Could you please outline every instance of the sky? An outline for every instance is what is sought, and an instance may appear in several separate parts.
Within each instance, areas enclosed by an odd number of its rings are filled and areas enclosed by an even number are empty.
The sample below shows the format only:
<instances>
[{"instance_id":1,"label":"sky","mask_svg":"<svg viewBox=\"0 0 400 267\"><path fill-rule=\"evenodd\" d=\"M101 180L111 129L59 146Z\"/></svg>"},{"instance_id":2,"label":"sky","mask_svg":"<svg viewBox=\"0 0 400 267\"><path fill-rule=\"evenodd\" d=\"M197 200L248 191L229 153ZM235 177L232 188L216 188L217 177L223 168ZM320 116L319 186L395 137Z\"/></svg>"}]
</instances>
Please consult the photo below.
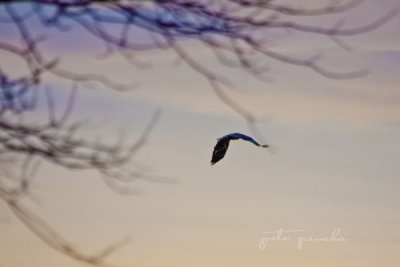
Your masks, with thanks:
<instances>
[{"instance_id":1,"label":"sky","mask_svg":"<svg viewBox=\"0 0 400 267\"><path fill-rule=\"evenodd\" d=\"M242 70L230 70L216 65L213 56L196 42L186 40L183 46L201 61L231 79L234 87L225 91L254 114L265 119L256 125L273 150L261 149L245 142L233 141L224 159L213 166L209 163L216 138L231 132L250 133L245 120L218 99L204 78L183 64L174 64L175 58L171 53L158 50L137 55L152 64L149 69L137 69L115 56L100 62L96 56L101 49L79 32L73 33L83 37L81 46L64 36L47 45L48 53L61 54L63 67L100 72L120 81L137 83L139 87L131 92L120 93L100 88L80 91L72 119L90 118L84 133L112 141L117 130L124 129L131 140L136 140L156 109L161 109L161 116L144 147L137 154L134 161L154 174L170 178L156 182L137 181L131 185L142 192L138 196L120 196L105 186L98 174L92 171L74 172L46 164L42 165L32 187L40 202L28 205L43 217L79 249L92 253L127 236L131 241L108 259L120 266L200 266L283 266L350 266L354 267L397 266L399 261L400 228L400 170L398 162L400 158L400 98L398 70L400 66L400 16L375 31L344 40L353 48L351 52L344 51L327 40L305 36L283 36L274 40L276 48L294 55L308 55L313 52L324 52L325 64L339 70L366 68L369 72L368 76L347 80L333 80L322 77L308 69L270 62L269 82L258 81ZM22 225L4 205L0 202L0 265L11 267L38 266L83 266L47 247ZM369 1L349 16L348 23L359 23L375 15L377 9L384 11L396 6L397 0ZM56 102L64 102L66 83L49 78L58 92ZM10 70L18 71L20 66L15 58L0 54Z\"/></svg>"}]
</instances>

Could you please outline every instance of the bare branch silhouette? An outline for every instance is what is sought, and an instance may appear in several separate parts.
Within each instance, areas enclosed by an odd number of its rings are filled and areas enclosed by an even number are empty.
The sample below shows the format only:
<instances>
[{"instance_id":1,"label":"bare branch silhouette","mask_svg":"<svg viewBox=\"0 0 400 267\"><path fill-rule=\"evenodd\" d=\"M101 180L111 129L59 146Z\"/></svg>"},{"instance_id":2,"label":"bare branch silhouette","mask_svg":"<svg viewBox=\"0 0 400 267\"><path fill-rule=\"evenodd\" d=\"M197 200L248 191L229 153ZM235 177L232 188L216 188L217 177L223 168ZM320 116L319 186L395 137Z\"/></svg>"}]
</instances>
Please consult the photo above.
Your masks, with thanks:
<instances>
[{"instance_id":1,"label":"bare branch silhouette","mask_svg":"<svg viewBox=\"0 0 400 267\"><path fill-rule=\"evenodd\" d=\"M174 52L181 58L183 48L177 49L178 43L183 43L189 39L195 40L214 53L220 64L227 67L242 68L261 80L268 80L265 74L269 72L274 61L307 68L323 76L333 79L348 79L364 75L368 72L363 69L343 72L327 68L319 63L320 56L311 55L306 58L299 58L292 55L279 53L271 48L270 41L264 38L270 31L278 29L284 31L289 30L300 33L325 36L341 49L350 50L349 46L343 41L342 37L357 35L372 31L386 23L398 14L400 5L368 21L361 22L357 25L345 25L342 16L364 4L366 0L332 1L317 7L301 7L275 1L232 0L216 1L141 1L137 0L127 1L120 0L108 1L85 0L63 1L35 0L37 1L2 1L1 23L15 26L23 44L21 48L9 43L0 43L0 49L20 56L25 60L31 71L31 79L35 81L46 73L87 86L91 83L97 83L116 90L128 90L133 85L124 85L114 81L103 75L92 73L78 73L61 68L60 58L47 59L39 47L48 37L35 34L28 24L31 20L40 22L43 28L54 29L61 34L72 31L77 26L101 41L106 49L106 56L116 55L120 56L136 67L146 68L150 65L142 62L134 55L144 50L163 49ZM195 54L190 59L186 56L182 58L189 66L209 80L212 75L214 82L225 83L226 79L208 66L202 66ZM308 25L296 19L304 17L322 17L327 15L337 16L336 21L329 26ZM234 110L238 112L238 105L230 105L231 101L226 101L217 94L220 99ZM22 2L25 8L19 11Z\"/></svg>"},{"instance_id":2,"label":"bare branch silhouette","mask_svg":"<svg viewBox=\"0 0 400 267\"><path fill-rule=\"evenodd\" d=\"M119 184L120 191L134 193L135 191L126 186L129 182L139 179L153 181L154 177L139 170L131 170L124 168L135 154L145 143L159 117L160 111L157 111L137 141L132 144L124 144L120 138L115 144L107 144L85 139L79 136L80 122L74 122L68 123L68 118L72 111L78 87L72 90L64 112L58 117L56 113L56 104L49 90L45 91L48 107L49 116L45 123L29 122L23 120L24 114L35 108L35 99L29 99L29 90L35 90L25 80L11 81L5 77L1 77L1 92L0 97L2 106L0 118L0 157L1 161L0 192L0 197L8 206L18 219L40 239L52 248L77 260L96 266L112 266L106 263L107 256L120 246L120 242L109 247L96 254L88 255L77 249L47 223L23 204L25 197L34 198L30 189L30 185L40 162L47 162L51 164L69 169L86 170L96 170L101 176L107 185ZM21 169L19 174L15 172L15 167L18 163ZM114 186L109 187L115 191Z\"/></svg>"}]
</instances>

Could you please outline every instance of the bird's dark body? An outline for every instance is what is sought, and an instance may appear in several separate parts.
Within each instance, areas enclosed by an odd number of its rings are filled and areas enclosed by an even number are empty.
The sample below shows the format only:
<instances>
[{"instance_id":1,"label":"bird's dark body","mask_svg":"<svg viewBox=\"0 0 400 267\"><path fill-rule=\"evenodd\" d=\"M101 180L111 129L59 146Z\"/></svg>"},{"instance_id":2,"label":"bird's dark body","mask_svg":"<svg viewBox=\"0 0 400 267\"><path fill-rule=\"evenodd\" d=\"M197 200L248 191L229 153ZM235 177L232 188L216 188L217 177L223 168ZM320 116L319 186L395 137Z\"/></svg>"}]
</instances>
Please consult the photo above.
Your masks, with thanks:
<instances>
[{"instance_id":1,"label":"bird's dark body","mask_svg":"<svg viewBox=\"0 0 400 267\"><path fill-rule=\"evenodd\" d=\"M224 139L220 139L215 146L214 149L212 156L211 163L213 165L224 157L229 146L229 144L230 140L226 138Z\"/></svg>"},{"instance_id":2,"label":"bird's dark body","mask_svg":"<svg viewBox=\"0 0 400 267\"><path fill-rule=\"evenodd\" d=\"M249 136L239 133L233 133L226 135L217 139L218 141L214 148L212 156L211 163L213 165L224 157L228 149L230 140L233 140L242 139L250 142L257 146L261 146L261 145L252 138ZM262 145L263 148L264 147L268 147L268 145Z\"/></svg>"}]
</instances>

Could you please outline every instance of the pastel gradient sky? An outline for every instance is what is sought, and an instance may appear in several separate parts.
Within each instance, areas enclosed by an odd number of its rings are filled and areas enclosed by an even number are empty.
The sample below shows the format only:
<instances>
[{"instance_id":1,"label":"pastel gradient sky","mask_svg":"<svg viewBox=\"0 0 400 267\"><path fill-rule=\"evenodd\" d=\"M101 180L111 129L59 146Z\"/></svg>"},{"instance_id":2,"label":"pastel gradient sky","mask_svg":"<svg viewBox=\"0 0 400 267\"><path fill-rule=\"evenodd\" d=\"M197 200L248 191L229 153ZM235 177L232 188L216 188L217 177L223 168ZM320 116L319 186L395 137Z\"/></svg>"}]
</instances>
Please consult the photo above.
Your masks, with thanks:
<instances>
[{"instance_id":1,"label":"pastel gradient sky","mask_svg":"<svg viewBox=\"0 0 400 267\"><path fill-rule=\"evenodd\" d=\"M343 51L329 41L302 36L294 37L295 44L288 44L286 38L277 38L276 47L288 53L306 55L317 46L326 56L326 64L336 69L368 68L369 76L348 80L331 80L303 68L273 63L270 74L271 82L261 82L242 71L218 69L211 55L196 43L188 41L185 46L194 55L232 79L235 89L226 91L253 113L266 119L257 126L274 149L273 153L242 142L233 142L223 160L211 168L209 161L216 138L230 132L250 133L245 121L217 98L204 78L183 64L175 66L172 54L157 50L140 56L153 64L148 70L134 69L116 57L99 62L93 48L85 45L80 46L70 40L62 45L49 44L48 53L63 54L63 66L107 73L117 80L139 82L138 90L127 93L117 93L106 90L83 90L79 92L74 118L92 118L87 132L111 140L116 129L125 128L133 141L140 134L156 108L161 108L162 114L147 144L138 154L135 160L157 174L175 178L176 184L139 182L133 184L144 192L138 196L122 196L110 191L95 172L73 172L43 164L32 187L40 199L40 204L31 206L79 248L89 252L99 250L106 245L125 237L131 238L129 244L114 254L109 260L125 266L151 267L168 266L199 266L238 267L290 266L307 267L328 266L354 267L397 266L400 261L400 164L400 75L400 16L378 30L345 40L354 48L352 52ZM0 202L0 265L10 267L41 266L46 267L83 266L48 248L34 236ZM398 4L398 0L370 1L348 18L350 24L384 12ZM269 241L265 250L258 248L264 232L280 230L302 230L288 235L291 241ZM328 238L337 227L346 242L307 242L300 251L297 246L298 237ZM18 71L18 63L11 57L1 56L2 60ZM63 86L60 82L60 102L63 95Z\"/></svg>"}]
</instances>

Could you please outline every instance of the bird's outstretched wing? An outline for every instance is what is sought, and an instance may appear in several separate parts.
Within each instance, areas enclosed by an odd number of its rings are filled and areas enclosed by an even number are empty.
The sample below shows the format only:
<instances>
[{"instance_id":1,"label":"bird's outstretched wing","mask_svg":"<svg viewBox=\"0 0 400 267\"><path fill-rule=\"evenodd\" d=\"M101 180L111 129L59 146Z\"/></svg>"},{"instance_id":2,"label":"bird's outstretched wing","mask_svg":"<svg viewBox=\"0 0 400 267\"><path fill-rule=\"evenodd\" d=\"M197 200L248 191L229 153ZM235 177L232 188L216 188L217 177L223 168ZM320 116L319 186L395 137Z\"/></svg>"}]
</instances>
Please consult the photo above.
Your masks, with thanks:
<instances>
[{"instance_id":1,"label":"bird's outstretched wing","mask_svg":"<svg viewBox=\"0 0 400 267\"><path fill-rule=\"evenodd\" d=\"M230 139L228 138L220 138L214 148L211 161L211 165L213 165L224 157L229 146Z\"/></svg>"},{"instance_id":2,"label":"bird's outstretched wing","mask_svg":"<svg viewBox=\"0 0 400 267\"><path fill-rule=\"evenodd\" d=\"M251 137L247 135L240 133L232 133L225 136L231 139L240 139L251 142L252 143L257 146L268 147L270 146L267 144L262 145L260 144L255 140Z\"/></svg>"}]
</instances>

